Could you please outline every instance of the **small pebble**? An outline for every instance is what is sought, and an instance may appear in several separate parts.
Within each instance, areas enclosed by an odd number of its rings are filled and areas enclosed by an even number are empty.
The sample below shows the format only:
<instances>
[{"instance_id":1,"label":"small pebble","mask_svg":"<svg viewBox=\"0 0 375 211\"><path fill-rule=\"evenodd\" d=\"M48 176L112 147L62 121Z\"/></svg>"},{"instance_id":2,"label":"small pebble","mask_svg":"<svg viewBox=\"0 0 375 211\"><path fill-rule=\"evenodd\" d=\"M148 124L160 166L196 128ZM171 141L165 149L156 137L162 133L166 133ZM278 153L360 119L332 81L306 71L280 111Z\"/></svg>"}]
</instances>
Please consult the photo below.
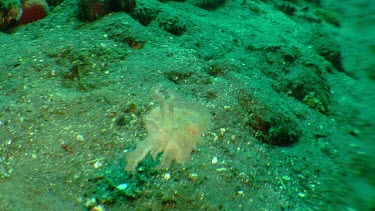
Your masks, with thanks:
<instances>
[{"instance_id":1,"label":"small pebble","mask_svg":"<svg viewBox=\"0 0 375 211\"><path fill-rule=\"evenodd\" d=\"M163 177L165 180L169 180L171 176L170 173L165 173L163 176Z\"/></svg>"},{"instance_id":2,"label":"small pebble","mask_svg":"<svg viewBox=\"0 0 375 211\"><path fill-rule=\"evenodd\" d=\"M124 183L117 186L118 191L119 190L123 190L127 188L128 187L128 183Z\"/></svg>"},{"instance_id":3,"label":"small pebble","mask_svg":"<svg viewBox=\"0 0 375 211\"><path fill-rule=\"evenodd\" d=\"M79 134L76 136L76 140L81 142L85 141L84 136Z\"/></svg>"},{"instance_id":4,"label":"small pebble","mask_svg":"<svg viewBox=\"0 0 375 211\"><path fill-rule=\"evenodd\" d=\"M219 159L215 156L212 160L211 164L212 163L213 164L217 164L218 160Z\"/></svg>"}]
</instances>

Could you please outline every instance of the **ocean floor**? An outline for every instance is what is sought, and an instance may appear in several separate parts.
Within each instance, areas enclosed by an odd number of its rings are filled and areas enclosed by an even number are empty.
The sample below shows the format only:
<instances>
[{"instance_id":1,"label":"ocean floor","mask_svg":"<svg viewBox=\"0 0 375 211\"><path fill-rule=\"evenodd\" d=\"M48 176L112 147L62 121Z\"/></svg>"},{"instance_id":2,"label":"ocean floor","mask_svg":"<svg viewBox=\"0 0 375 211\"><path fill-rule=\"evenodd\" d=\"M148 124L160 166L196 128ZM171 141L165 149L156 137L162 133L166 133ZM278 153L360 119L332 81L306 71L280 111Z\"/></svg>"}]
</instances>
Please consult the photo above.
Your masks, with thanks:
<instances>
[{"instance_id":1,"label":"ocean floor","mask_svg":"<svg viewBox=\"0 0 375 211\"><path fill-rule=\"evenodd\" d=\"M375 207L375 71L375 4L371 1L258 0L204 1L162 1L138 0L133 12L114 12L91 22L82 22L77 19L77 1L65 0L60 5L50 8L44 19L18 27L7 33L0 33L0 210L192 210L322 210L373 211ZM146 130L145 117L159 105L175 96L187 105L170 103L170 107L181 116L177 121L188 121L196 105L205 107L210 116L209 121L201 121L207 129L192 152L190 162L180 163L173 161L167 169L154 168L160 164L163 152L154 159L148 154L136 167L133 174L125 170L127 154L135 149L138 143L150 136ZM152 92L158 86L164 98L158 102ZM191 137L198 133L189 127ZM181 143L179 150L189 150Z\"/></svg>"}]
</instances>

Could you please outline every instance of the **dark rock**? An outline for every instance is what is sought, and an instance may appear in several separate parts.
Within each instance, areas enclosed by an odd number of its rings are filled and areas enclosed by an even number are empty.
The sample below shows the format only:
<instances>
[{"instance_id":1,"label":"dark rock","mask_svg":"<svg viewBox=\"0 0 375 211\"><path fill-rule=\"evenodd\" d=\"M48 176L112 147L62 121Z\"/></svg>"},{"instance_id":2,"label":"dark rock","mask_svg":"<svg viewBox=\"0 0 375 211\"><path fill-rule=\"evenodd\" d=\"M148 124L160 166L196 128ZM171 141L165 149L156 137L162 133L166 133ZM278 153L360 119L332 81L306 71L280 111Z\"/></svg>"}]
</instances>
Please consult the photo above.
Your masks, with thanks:
<instances>
[{"instance_id":1,"label":"dark rock","mask_svg":"<svg viewBox=\"0 0 375 211\"><path fill-rule=\"evenodd\" d=\"M192 4L206 10L214 10L216 9L225 3L225 0L195 0L191 3L194 3Z\"/></svg>"},{"instance_id":2,"label":"dark rock","mask_svg":"<svg viewBox=\"0 0 375 211\"><path fill-rule=\"evenodd\" d=\"M179 36L183 34L186 30L186 25L184 22L177 18L169 18L162 20L159 24L159 26L169 33L174 35Z\"/></svg>"},{"instance_id":3,"label":"dark rock","mask_svg":"<svg viewBox=\"0 0 375 211\"><path fill-rule=\"evenodd\" d=\"M78 0L78 12L77 16L80 21L89 22L91 22L110 13L110 9L109 6L108 1L104 0Z\"/></svg>"}]
</instances>

